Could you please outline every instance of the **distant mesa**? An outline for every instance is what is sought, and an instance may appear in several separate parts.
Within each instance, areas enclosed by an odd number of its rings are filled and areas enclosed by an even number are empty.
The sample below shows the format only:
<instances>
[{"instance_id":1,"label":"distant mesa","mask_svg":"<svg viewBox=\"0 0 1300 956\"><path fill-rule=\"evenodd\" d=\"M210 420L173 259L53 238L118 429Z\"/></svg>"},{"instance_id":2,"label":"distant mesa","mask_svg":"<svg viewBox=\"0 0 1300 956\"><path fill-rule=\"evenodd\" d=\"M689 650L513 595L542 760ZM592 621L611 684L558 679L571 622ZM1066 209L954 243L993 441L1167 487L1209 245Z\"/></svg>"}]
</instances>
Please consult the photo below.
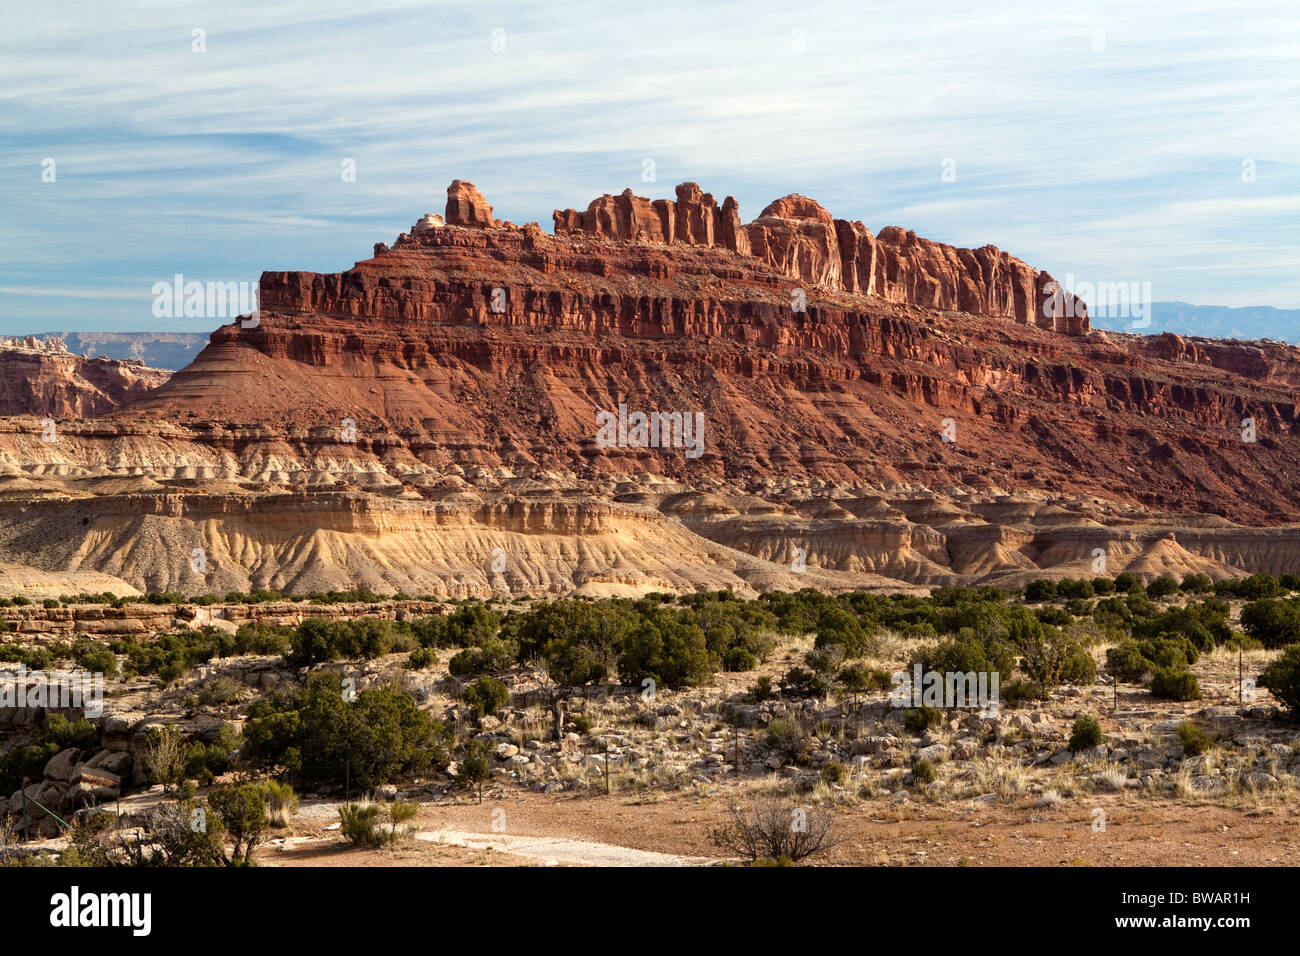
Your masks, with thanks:
<instances>
[{"instance_id":1,"label":"distant mesa","mask_svg":"<svg viewBox=\"0 0 1300 956\"><path fill-rule=\"evenodd\" d=\"M168 380L171 371L145 367L142 362L101 357L90 358L70 352L64 339L56 336L0 337L0 415L36 415L60 419L68 417L90 417L108 412L141 396Z\"/></svg>"}]
</instances>

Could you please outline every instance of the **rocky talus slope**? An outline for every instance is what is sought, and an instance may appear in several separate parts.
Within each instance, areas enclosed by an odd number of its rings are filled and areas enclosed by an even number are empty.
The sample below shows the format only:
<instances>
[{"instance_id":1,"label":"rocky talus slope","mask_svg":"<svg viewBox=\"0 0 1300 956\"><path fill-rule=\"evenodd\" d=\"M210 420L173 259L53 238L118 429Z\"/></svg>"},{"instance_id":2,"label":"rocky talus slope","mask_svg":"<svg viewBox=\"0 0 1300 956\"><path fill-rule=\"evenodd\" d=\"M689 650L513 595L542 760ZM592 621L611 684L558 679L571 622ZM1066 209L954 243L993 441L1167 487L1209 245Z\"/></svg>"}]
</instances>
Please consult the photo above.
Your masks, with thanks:
<instances>
[{"instance_id":1,"label":"rocky talus slope","mask_svg":"<svg viewBox=\"0 0 1300 956\"><path fill-rule=\"evenodd\" d=\"M636 593L651 589L907 586L1096 572L1187 573L1299 572L1296 404L1300 351L1281 345L1091 331L1085 305L1057 289L1050 277L990 246L957 250L891 226L875 234L797 194L778 199L745 225L734 200L717 201L689 182L669 202L624 193L555 214L555 234L499 221L477 188L456 180L444 207L343 273L264 272L258 314L219 328L195 361L164 384L95 419L61 422L58 443L43 442L32 418L0 420L0 562L111 574L138 588L198 591L261 586L293 590L362 586L419 594ZM652 444L638 427L637 412L664 415Z\"/></svg>"}]
</instances>

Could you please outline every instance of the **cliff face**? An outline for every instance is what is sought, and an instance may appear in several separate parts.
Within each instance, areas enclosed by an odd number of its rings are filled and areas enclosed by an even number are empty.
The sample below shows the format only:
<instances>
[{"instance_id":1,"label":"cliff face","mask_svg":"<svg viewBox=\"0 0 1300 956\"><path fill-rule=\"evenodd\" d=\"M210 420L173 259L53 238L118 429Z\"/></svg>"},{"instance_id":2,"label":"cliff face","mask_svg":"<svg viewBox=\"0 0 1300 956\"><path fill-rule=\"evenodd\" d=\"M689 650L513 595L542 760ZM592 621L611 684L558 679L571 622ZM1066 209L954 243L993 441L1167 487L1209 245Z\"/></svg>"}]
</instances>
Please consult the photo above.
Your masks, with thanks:
<instances>
[{"instance_id":1,"label":"cliff face","mask_svg":"<svg viewBox=\"0 0 1300 956\"><path fill-rule=\"evenodd\" d=\"M557 216L560 236L498 222L477 188L458 180L449 190L445 221L431 216L343 274L263 273L257 326L222 326L195 363L120 415L147 415L204 428L210 423L338 432L350 420L362 445L398 446L422 463L558 469L577 475L648 472L683 481L726 480L752 485L774 477L1066 490L1249 521L1278 521L1300 515L1300 487L1290 467L1300 353L1286 346L1088 333L1085 316L1044 317L1036 302L1053 299L1049 278L994 248L956 250L890 227L875 238L858 224L837 220L806 196L777 199L746 227L692 183L679 187L677 203L649 203L627 192ZM596 415L620 408L704 416L702 453L600 440ZM1244 420L1253 419L1258 441L1243 440Z\"/></svg>"},{"instance_id":2,"label":"cliff face","mask_svg":"<svg viewBox=\"0 0 1300 956\"><path fill-rule=\"evenodd\" d=\"M624 194L556 214L557 235L501 222L475 187L457 180L444 207L343 273L264 272L257 319L220 327L194 362L162 386L93 421L62 426L58 445L41 442L31 422L0 422L0 561L113 574L138 587L191 591L255 586L308 590L360 585L415 594L626 593L649 589L896 586L900 583L1008 582L1049 573L1090 576L1100 548L1112 573L1300 573L1300 443L1295 436L1300 350L1281 345L1090 332L1082 305L1055 293L1050 278L990 246L962 251L889 227L876 236L800 195L785 196L742 225L735 205L684 183L671 203ZM196 547L208 557L201 571L189 562Z\"/></svg>"},{"instance_id":3,"label":"cliff face","mask_svg":"<svg viewBox=\"0 0 1300 956\"><path fill-rule=\"evenodd\" d=\"M139 397L168 379L170 372L145 367L143 363L102 358L88 358L69 353L62 339L28 337L24 339L0 339L0 415L33 415L58 419L94 417Z\"/></svg>"},{"instance_id":4,"label":"cliff face","mask_svg":"<svg viewBox=\"0 0 1300 956\"><path fill-rule=\"evenodd\" d=\"M608 194L592 201L585 212L558 209L553 213L556 236L582 235L628 242L716 246L744 257L752 256L783 275L820 290L859 293L894 303L998 317L1066 333L1081 334L1089 329L1086 304L1054 283L1050 276L991 246L965 250L920 238L913 232L890 226L874 236L862 223L833 218L818 202L795 193L769 204L751 224L741 225L736 199L728 196L721 206L694 182L677 186L677 202L636 197L629 188L617 197Z\"/></svg>"}]
</instances>

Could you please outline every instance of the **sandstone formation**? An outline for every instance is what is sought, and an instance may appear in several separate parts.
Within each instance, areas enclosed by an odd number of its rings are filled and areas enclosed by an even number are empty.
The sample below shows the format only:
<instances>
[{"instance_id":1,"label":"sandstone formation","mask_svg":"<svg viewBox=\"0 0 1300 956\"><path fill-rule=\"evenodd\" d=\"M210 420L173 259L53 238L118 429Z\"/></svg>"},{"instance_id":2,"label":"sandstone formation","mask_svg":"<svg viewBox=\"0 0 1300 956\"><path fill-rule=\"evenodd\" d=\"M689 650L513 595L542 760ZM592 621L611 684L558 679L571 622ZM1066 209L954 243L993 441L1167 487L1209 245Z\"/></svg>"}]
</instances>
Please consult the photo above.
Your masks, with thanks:
<instances>
[{"instance_id":1,"label":"sandstone formation","mask_svg":"<svg viewBox=\"0 0 1300 956\"><path fill-rule=\"evenodd\" d=\"M187 366L207 342L208 333L161 332L64 332L42 333L34 338L48 341L56 338L62 341L69 352L89 358L98 357L141 362L147 367L174 371Z\"/></svg>"},{"instance_id":2,"label":"sandstone formation","mask_svg":"<svg viewBox=\"0 0 1300 956\"><path fill-rule=\"evenodd\" d=\"M357 587L451 596L533 593L635 594L651 590L896 587L1089 574L1100 549L1110 573L1300 573L1300 478L1294 470L1300 351L1284 345L1090 332L1082 304L1054 294L1050 278L990 246L957 250L891 227L874 235L794 193L742 225L736 205L683 183L673 200L644 200L628 191L556 215L556 236L498 221L477 188L457 180L442 220L432 214L343 273L264 272L258 325L225 324L193 363L161 386L93 420L61 422L58 444L42 442L38 419L0 419L0 560L49 573L104 573L142 590L194 593L263 587L293 592ZM701 421L699 449L601 438L597 415L623 409Z\"/></svg>"},{"instance_id":3,"label":"sandstone formation","mask_svg":"<svg viewBox=\"0 0 1300 956\"><path fill-rule=\"evenodd\" d=\"M886 227L876 237L861 223L835 218L814 199L794 193L770 203L751 224L741 225L737 201L728 196L721 207L695 183L684 183L676 188L677 203L635 196L630 188L617 197L607 195L593 201L585 212L557 209L554 214L556 236L584 235L619 241L714 246L758 259L784 276L824 291L843 291L931 309L1000 317L1060 332L1083 334L1089 329L1086 303L1056 285L1050 276L989 245L971 251L929 241L897 227Z\"/></svg>"},{"instance_id":4,"label":"sandstone formation","mask_svg":"<svg viewBox=\"0 0 1300 956\"><path fill-rule=\"evenodd\" d=\"M454 180L448 188L445 220L446 224L476 228L487 228L500 226L500 222L492 217L492 210L479 190L470 183L462 180Z\"/></svg>"},{"instance_id":5,"label":"sandstone formation","mask_svg":"<svg viewBox=\"0 0 1300 956\"><path fill-rule=\"evenodd\" d=\"M137 397L165 382L171 373L165 370L148 368L138 361L83 357L69 352L63 340L56 337L42 338L29 336L22 339L12 338L0 339L0 415L34 415L56 419L89 417L103 413Z\"/></svg>"}]
</instances>

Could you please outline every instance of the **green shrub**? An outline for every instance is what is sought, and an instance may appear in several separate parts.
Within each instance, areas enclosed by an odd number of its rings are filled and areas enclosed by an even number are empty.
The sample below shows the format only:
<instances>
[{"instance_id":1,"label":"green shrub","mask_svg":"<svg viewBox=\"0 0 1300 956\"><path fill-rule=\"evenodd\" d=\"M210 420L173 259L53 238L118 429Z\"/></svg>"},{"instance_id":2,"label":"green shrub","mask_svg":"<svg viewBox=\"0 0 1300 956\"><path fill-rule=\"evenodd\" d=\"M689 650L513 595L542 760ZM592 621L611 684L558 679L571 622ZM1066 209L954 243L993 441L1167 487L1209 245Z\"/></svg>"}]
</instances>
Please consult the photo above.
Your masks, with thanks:
<instances>
[{"instance_id":1,"label":"green shrub","mask_svg":"<svg viewBox=\"0 0 1300 956\"><path fill-rule=\"evenodd\" d=\"M765 743L768 748L777 751L788 758L797 757L804 749L806 745L806 737L801 727L797 724L785 719L779 718L771 721L766 729L765 738Z\"/></svg>"},{"instance_id":2,"label":"green shrub","mask_svg":"<svg viewBox=\"0 0 1300 956\"><path fill-rule=\"evenodd\" d=\"M766 675L762 675L756 681L748 696L752 702L761 702L773 699L777 695L773 689L771 678Z\"/></svg>"},{"instance_id":3,"label":"green shrub","mask_svg":"<svg viewBox=\"0 0 1300 956\"><path fill-rule=\"evenodd\" d=\"M228 772L231 768L232 756L240 745L240 736L233 724L223 724L216 739L208 743L193 741L183 746L183 778L199 781L203 785L210 784L214 778Z\"/></svg>"},{"instance_id":4,"label":"green shrub","mask_svg":"<svg viewBox=\"0 0 1300 956\"><path fill-rule=\"evenodd\" d=\"M108 647L90 642L78 643L74 651L74 659L79 667L89 672L102 674L106 679L114 677L118 669L117 657Z\"/></svg>"},{"instance_id":5,"label":"green shrub","mask_svg":"<svg viewBox=\"0 0 1300 956\"><path fill-rule=\"evenodd\" d=\"M1225 649L1231 652L1247 652L1263 650L1263 645L1259 641L1239 633L1233 633L1222 645Z\"/></svg>"},{"instance_id":6,"label":"green shrub","mask_svg":"<svg viewBox=\"0 0 1300 956\"><path fill-rule=\"evenodd\" d=\"M486 744L482 740L472 739L466 745L458 763L457 778L461 785L469 789L477 789L478 803L482 804L482 786L489 779L491 771L490 753Z\"/></svg>"},{"instance_id":7,"label":"green shrub","mask_svg":"<svg viewBox=\"0 0 1300 956\"><path fill-rule=\"evenodd\" d=\"M1231 593L1238 597L1253 600L1257 600L1279 596L1284 590L1279 580L1268 574L1256 574L1232 582Z\"/></svg>"},{"instance_id":8,"label":"green shrub","mask_svg":"<svg viewBox=\"0 0 1300 956\"><path fill-rule=\"evenodd\" d=\"M1102 744L1103 736L1099 723L1094 717L1087 715L1081 715L1075 720L1067 748L1073 753L1094 748Z\"/></svg>"},{"instance_id":9,"label":"green shrub","mask_svg":"<svg viewBox=\"0 0 1300 956\"><path fill-rule=\"evenodd\" d=\"M379 804L366 801L342 804L337 808L341 824L340 832L344 839L353 847L380 847L386 842L386 836L380 826L379 820L382 809Z\"/></svg>"},{"instance_id":10,"label":"green shrub","mask_svg":"<svg viewBox=\"0 0 1300 956\"><path fill-rule=\"evenodd\" d=\"M639 683L648 677L661 687L677 688L701 684L712 678L715 669L710 659L703 632L697 624L687 622L686 618L661 607L642 614L642 621L626 634L618 664L620 675L625 683Z\"/></svg>"},{"instance_id":11,"label":"green shrub","mask_svg":"<svg viewBox=\"0 0 1300 956\"><path fill-rule=\"evenodd\" d=\"M266 656L286 654L291 649L294 629L286 626L272 626L253 621L249 621L240 625L227 646L222 649L227 652L218 655L222 657L247 654Z\"/></svg>"},{"instance_id":12,"label":"green shrub","mask_svg":"<svg viewBox=\"0 0 1300 956\"><path fill-rule=\"evenodd\" d=\"M1155 667L1183 670L1196 663L1199 658L1199 650L1191 640L1180 634L1162 633L1154 639L1138 641L1138 647L1143 656Z\"/></svg>"},{"instance_id":13,"label":"green shrub","mask_svg":"<svg viewBox=\"0 0 1300 956\"><path fill-rule=\"evenodd\" d=\"M483 677L466 687L460 697L470 708L475 718L497 715L509 700L509 690L505 684L490 677Z\"/></svg>"},{"instance_id":14,"label":"green shrub","mask_svg":"<svg viewBox=\"0 0 1300 956\"><path fill-rule=\"evenodd\" d=\"M446 733L442 725L418 707L410 694L394 686L375 686L359 691L351 702L344 697L339 675L321 672L310 675L304 689L284 692L250 705L241 753L253 766L267 769L284 768L300 774L307 787L322 783L348 784L366 790L409 774L422 773L446 761Z\"/></svg>"},{"instance_id":15,"label":"green shrub","mask_svg":"<svg viewBox=\"0 0 1300 956\"><path fill-rule=\"evenodd\" d=\"M821 780L829 786L834 785L844 785L847 781L849 776L847 767L843 763L836 761L831 761L822 766L820 773Z\"/></svg>"},{"instance_id":16,"label":"green shrub","mask_svg":"<svg viewBox=\"0 0 1300 956\"><path fill-rule=\"evenodd\" d=\"M299 667L342 659L372 659L397 650L410 650L415 639L400 640L392 621L379 618L365 617L352 620L332 621L325 618L307 618L295 629L285 656L288 665Z\"/></svg>"},{"instance_id":17,"label":"green shrub","mask_svg":"<svg viewBox=\"0 0 1300 956\"><path fill-rule=\"evenodd\" d=\"M1057 596L1073 599L1088 599L1094 597L1095 591L1091 581L1066 578L1057 582Z\"/></svg>"},{"instance_id":18,"label":"green shrub","mask_svg":"<svg viewBox=\"0 0 1300 956\"><path fill-rule=\"evenodd\" d=\"M1026 602L1038 602L1049 601L1057 597L1057 582L1044 579L1037 579L1026 585L1024 593Z\"/></svg>"},{"instance_id":19,"label":"green shrub","mask_svg":"<svg viewBox=\"0 0 1300 956\"><path fill-rule=\"evenodd\" d=\"M1036 609L1034 613L1037 619L1044 624L1056 626L1066 626L1073 622L1074 616L1071 612L1062 607L1047 606Z\"/></svg>"},{"instance_id":20,"label":"green shrub","mask_svg":"<svg viewBox=\"0 0 1300 956\"><path fill-rule=\"evenodd\" d=\"M1130 614L1139 618L1149 617L1160 612L1159 606L1149 599L1143 589L1139 587L1129 592L1123 601Z\"/></svg>"},{"instance_id":21,"label":"green shrub","mask_svg":"<svg viewBox=\"0 0 1300 956\"><path fill-rule=\"evenodd\" d=\"M615 652L599 644L567 636L549 639L542 649L541 656L548 675L559 687L579 687L606 679L610 672L610 663Z\"/></svg>"},{"instance_id":22,"label":"green shrub","mask_svg":"<svg viewBox=\"0 0 1300 956\"><path fill-rule=\"evenodd\" d=\"M1016 657L1013 649L1006 643L991 635L981 639L963 630L957 637L919 650L910 663L914 667L919 663L923 672L952 673L996 673L1009 676L1016 665Z\"/></svg>"},{"instance_id":23,"label":"green shrub","mask_svg":"<svg viewBox=\"0 0 1300 956\"><path fill-rule=\"evenodd\" d=\"M1154 672L1150 689L1153 695L1160 698L1178 701L1188 701L1201 698L1201 693L1197 679L1190 671L1161 667Z\"/></svg>"},{"instance_id":24,"label":"green shrub","mask_svg":"<svg viewBox=\"0 0 1300 956\"><path fill-rule=\"evenodd\" d=\"M752 670L757 666L758 662L755 656L748 648L737 646L728 649L723 656L723 669L728 672L740 672Z\"/></svg>"},{"instance_id":25,"label":"green shrub","mask_svg":"<svg viewBox=\"0 0 1300 956\"><path fill-rule=\"evenodd\" d=\"M923 733L927 729L939 726L944 721L944 711L938 708L926 706L914 708L908 708L904 711L903 722L905 729L910 733L916 735Z\"/></svg>"},{"instance_id":26,"label":"green shrub","mask_svg":"<svg viewBox=\"0 0 1300 956\"><path fill-rule=\"evenodd\" d=\"M63 714L51 713L46 716L43 726L44 740L55 745L61 750L71 748L90 750L98 747L99 732L95 724L85 718L71 720Z\"/></svg>"},{"instance_id":27,"label":"green shrub","mask_svg":"<svg viewBox=\"0 0 1300 956\"><path fill-rule=\"evenodd\" d=\"M1045 699L1046 693L1042 685L1029 680L1017 678L1002 684L999 690L999 698L1000 702L1014 709L1027 702Z\"/></svg>"},{"instance_id":28,"label":"green shrub","mask_svg":"<svg viewBox=\"0 0 1300 956\"><path fill-rule=\"evenodd\" d=\"M233 843L232 860L239 861L242 853L242 862L248 863L254 848L261 839L269 825L261 789L257 784L250 783L216 789L208 797L208 804L216 812Z\"/></svg>"},{"instance_id":29,"label":"green shrub","mask_svg":"<svg viewBox=\"0 0 1300 956\"><path fill-rule=\"evenodd\" d=\"M1258 686L1268 689L1292 714L1300 714L1300 645L1290 645L1284 649L1282 654L1268 665L1258 679Z\"/></svg>"},{"instance_id":30,"label":"green shrub","mask_svg":"<svg viewBox=\"0 0 1300 956\"><path fill-rule=\"evenodd\" d=\"M878 646L874 638L855 615L838 606L825 608L818 616L816 629L815 648L822 649L833 646L839 648L843 658L857 658L873 652Z\"/></svg>"},{"instance_id":31,"label":"green shrub","mask_svg":"<svg viewBox=\"0 0 1300 956\"><path fill-rule=\"evenodd\" d=\"M894 685L890 672L879 668L873 668L860 661L844 666L840 671L837 678L842 687L848 692L857 694L888 690Z\"/></svg>"},{"instance_id":32,"label":"green shrub","mask_svg":"<svg viewBox=\"0 0 1300 956\"><path fill-rule=\"evenodd\" d=\"M1260 642L1264 647L1273 649L1300 642L1300 603L1293 599L1282 600L1269 598L1248 603L1241 609L1240 622L1246 635Z\"/></svg>"},{"instance_id":33,"label":"green shrub","mask_svg":"<svg viewBox=\"0 0 1300 956\"><path fill-rule=\"evenodd\" d=\"M125 672L129 675L156 675L165 685L177 680L196 667L209 661L217 655L217 642L212 631L206 629L172 634L162 634L150 641L142 643L129 636L113 643L109 649L126 656Z\"/></svg>"},{"instance_id":34,"label":"green shrub","mask_svg":"<svg viewBox=\"0 0 1300 956\"><path fill-rule=\"evenodd\" d=\"M1132 619L1132 614L1129 610L1126 602L1119 598L1113 597L1100 599L1092 610L1094 622L1103 627L1113 627L1127 625Z\"/></svg>"},{"instance_id":35,"label":"green shrub","mask_svg":"<svg viewBox=\"0 0 1300 956\"><path fill-rule=\"evenodd\" d=\"M272 826L282 828L288 826L288 816L298 813L299 799L289 784L269 779L260 782L258 786L268 814L268 818Z\"/></svg>"},{"instance_id":36,"label":"green shrub","mask_svg":"<svg viewBox=\"0 0 1300 956\"><path fill-rule=\"evenodd\" d=\"M1183 748L1183 757L1190 757L1197 756L1205 752L1212 746L1214 741L1206 731L1192 722L1184 721L1177 727L1177 733Z\"/></svg>"},{"instance_id":37,"label":"green shrub","mask_svg":"<svg viewBox=\"0 0 1300 956\"><path fill-rule=\"evenodd\" d=\"M782 634L804 634L812 631L816 628L819 616L825 610L838 604L834 599L823 593L810 588L806 588L794 593L770 592L763 595L758 599L775 615L777 622L776 627Z\"/></svg>"},{"instance_id":38,"label":"green shrub","mask_svg":"<svg viewBox=\"0 0 1300 956\"><path fill-rule=\"evenodd\" d=\"M31 742L24 746L11 746L0 752L0 791L10 794L20 789L24 776L37 780L42 778L44 765L59 752L71 747L86 750L97 749L99 736L95 725L84 718L71 722L64 715L48 713L44 721L37 729Z\"/></svg>"},{"instance_id":39,"label":"green shrub","mask_svg":"<svg viewBox=\"0 0 1300 956\"><path fill-rule=\"evenodd\" d=\"M833 645L821 650L815 649L806 653L804 659L805 664L814 672L827 678L836 671L843 659L842 650L839 646Z\"/></svg>"},{"instance_id":40,"label":"green shrub","mask_svg":"<svg viewBox=\"0 0 1300 956\"><path fill-rule=\"evenodd\" d=\"M449 673L460 678L483 674L500 673L509 669L516 657L516 646L511 642L494 637L486 639L481 647L471 647L457 653L448 662Z\"/></svg>"},{"instance_id":41,"label":"green shrub","mask_svg":"<svg viewBox=\"0 0 1300 956\"><path fill-rule=\"evenodd\" d=\"M1127 640L1114 647L1108 649L1106 655L1106 670L1117 680L1127 683L1136 683L1141 681L1145 675L1152 670L1152 665L1142 654L1135 641Z\"/></svg>"},{"instance_id":42,"label":"green shrub","mask_svg":"<svg viewBox=\"0 0 1300 956\"><path fill-rule=\"evenodd\" d=\"M1140 681L1145 674L1161 670L1177 672L1185 671L1199 659L1199 651L1194 643L1182 634L1164 632L1155 638L1137 641L1127 640L1107 651L1107 670L1118 680L1131 683Z\"/></svg>"},{"instance_id":43,"label":"green shrub","mask_svg":"<svg viewBox=\"0 0 1300 956\"><path fill-rule=\"evenodd\" d=\"M638 618L626 602L598 602L570 599L540 603L528 611L508 616L501 627L501 637L514 643L520 661L526 661L541 657L551 679L561 687L576 687L606 678L621 654L624 636Z\"/></svg>"},{"instance_id":44,"label":"green shrub","mask_svg":"<svg viewBox=\"0 0 1300 956\"><path fill-rule=\"evenodd\" d=\"M918 786L927 785L934 782L937 777L937 772L932 762L926 759L920 759L914 764L912 769L913 783Z\"/></svg>"},{"instance_id":45,"label":"green shrub","mask_svg":"<svg viewBox=\"0 0 1300 956\"><path fill-rule=\"evenodd\" d=\"M781 677L781 688L783 692L797 696L823 697L829 690L830 685L826 675L800 667L792 667Z\"/></svg>"},{"instance_id":46,"label":"green shrub","mask_svg":"<svg viewBox=\"0 0 1300 956\"><path fill-rule=\"evenodd\" d=\"M439 659L437 654L431 647L421 647L412 651L408 656L405 667L411 670L422 670L436 665Z\"/></svg>"},{"instance_id":47,"label":"green shrub","mask_svg":"<svg viewBox=\"0 0 1300 956\"><path fill-rule=\"evenodd\" d=\"M1096 665L1091 653L1080 642L1055 629L1040 637L1034 638L1025 644L1021 667L1028 678L1048 690L1062 684L1087 685L1095 681Z\"/></svg>"},{"instance_id":48,"label":"green shrub","mask_svg":"<svg viewBox=\"0 0 1300 956\"><path fill-rule=\"evenodd\" d=\"M1156 600L1167 597L1179 591L1179 583L1169 576L1163 575L1156 578L1146 585L1146 593L1149 598Z\"/></svg>"},{"instance_id":49,"label":"green shrub","mask_svg":"<svg viewBox=\"0 0 1300 956\"><path fill-rule=\"evenodd\" d=\"M1142 588L1142 579L1135 573L1126 571L1117 575L1114 580L1115 589L1118 593L1125 594L1131 593L1136 589Z\"/></svg>"},{"instance_id":50,"label":"green shrub","mask_svg":"<svg viewBox=\"0 0 1300 956\"><path fill-rule=\"evenodd\" d=\"M388 815L395 826L416 819L420 807L417 803L396 798L388 807Z\"/></svg>"},{"instance_id":51,"label":"green shrub","mask_svg":"<svg viewBox=\"0 0 1300 956\"><path fill-rule=\"evenodd\" d=\"M482 604L474 603L463 604L447 617L442 637L446 646L471 647L481 647L491 640L497 637L503 617L501 613Z\"/></svg>"},{"instance_id":52,"label":"green shrub","mask_svg":"<svg viewBox=\"0 0 1300 956\"><path fill-rule=\"evenodd\" d=\"M216 676L206 681L199 690L197 697L199 705L207 707L229 705L237 702L241 696L243 685L231 678L223 676Z\"/></svg>"},{"instance_id":53,"label":"green shrub","mask_svg":"<svg viewBox=\"0 0 1300 956\"><path fill-rule=\"evenodd\" d=\"M1219 643L1230 638L1229 608L1226 602L1216 598L1209 598L1199 602L1189 602L1185 607L1173 607L1134 624L1133 636L1139 639L1163 636L1183 636L1199 651L1210 652Z\"/></svg>"}]
</instances>

